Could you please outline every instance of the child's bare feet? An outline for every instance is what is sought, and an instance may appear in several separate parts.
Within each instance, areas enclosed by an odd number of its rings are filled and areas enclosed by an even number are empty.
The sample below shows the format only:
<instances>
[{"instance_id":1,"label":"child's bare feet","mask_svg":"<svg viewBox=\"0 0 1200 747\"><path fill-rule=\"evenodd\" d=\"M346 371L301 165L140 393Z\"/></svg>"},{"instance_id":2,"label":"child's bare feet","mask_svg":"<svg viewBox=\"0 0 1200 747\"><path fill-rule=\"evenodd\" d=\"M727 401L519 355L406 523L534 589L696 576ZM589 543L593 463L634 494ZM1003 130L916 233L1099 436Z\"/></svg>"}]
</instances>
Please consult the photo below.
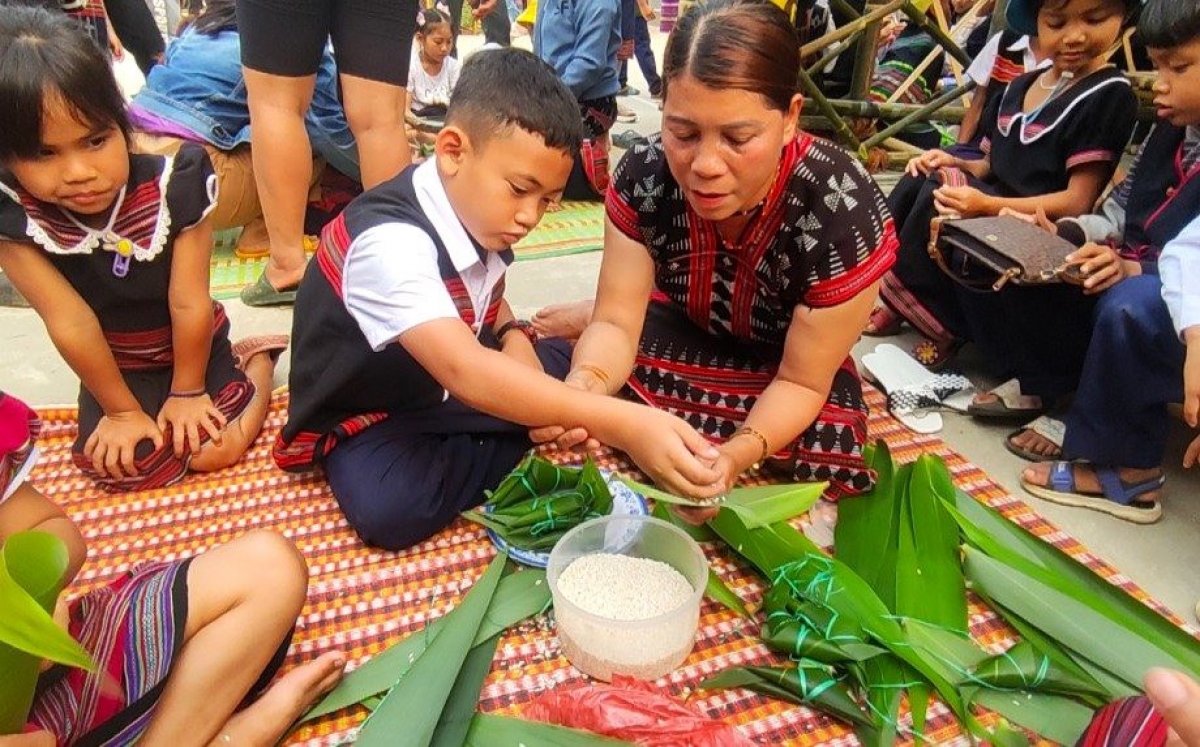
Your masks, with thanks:
<instances>
[{"instance_id":1,"label":"child's bare feet","mask_svg":"<svg viewBox=\"0 0 1200 747\"><path fill-rule=\"evenodd\" d=\"M212 744L217 745L261 746L266 747L277 744L296 720L339 682L343 675L345 662L342 652L329 652L312 661L294 668L274 682L259 698L246 708L232 716Z\"/></svg>"},{"instance_id":2,"label":"child's bare feet","mask_svg":"<svg viewBox=\"0 0 1200 747\"><path fill-rule=\"evenodd\" d=\"M562 304L554 304L544 307L535 313L531 321L536 332L542 337L558 337L569 340L576 340L580 337L590 321L594 307L594 299Z\"/></svg>"}]
</instances>

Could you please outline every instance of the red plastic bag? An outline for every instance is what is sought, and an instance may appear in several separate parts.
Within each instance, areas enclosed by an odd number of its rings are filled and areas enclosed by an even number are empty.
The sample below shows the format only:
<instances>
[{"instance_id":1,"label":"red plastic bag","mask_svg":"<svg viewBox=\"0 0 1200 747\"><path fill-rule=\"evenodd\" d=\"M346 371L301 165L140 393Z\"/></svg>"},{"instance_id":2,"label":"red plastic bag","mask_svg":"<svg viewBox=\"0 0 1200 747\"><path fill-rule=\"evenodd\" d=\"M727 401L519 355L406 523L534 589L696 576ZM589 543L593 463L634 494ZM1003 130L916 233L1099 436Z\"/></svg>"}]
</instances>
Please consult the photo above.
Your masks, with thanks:
<instances>
[{"instance_id":1,"label":"red plastic bag","mask_svg":"<svg viewBox=\"0 0 1200 747\"><path fill-rule=\"evenodd\" d=\"M731 726L698 713L672 698L661 693L651 684L628 677L616 676L611 685L584 685L566 690L551 690L530 703L521 714L527 718L585 730L599 734L633 742L644 747L753 747L754 743Z\"/></svg>"}]
</instances>

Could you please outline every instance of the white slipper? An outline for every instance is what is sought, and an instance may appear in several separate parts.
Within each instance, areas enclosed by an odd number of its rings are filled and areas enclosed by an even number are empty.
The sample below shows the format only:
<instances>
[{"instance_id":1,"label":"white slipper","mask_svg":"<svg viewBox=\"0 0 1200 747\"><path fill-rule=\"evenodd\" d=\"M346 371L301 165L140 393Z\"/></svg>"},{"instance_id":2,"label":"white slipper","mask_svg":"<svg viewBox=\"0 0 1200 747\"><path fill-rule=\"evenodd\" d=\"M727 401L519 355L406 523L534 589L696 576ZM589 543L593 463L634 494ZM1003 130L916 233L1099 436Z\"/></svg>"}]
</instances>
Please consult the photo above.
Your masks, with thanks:
<instances>
[{"instance_id":1,"label":"white slipper","mask_svg":"<svg viewBox=\"0 0 1200 747\"><path fill-rule=\"evenodd\" d=\"M955 375L937 374L928 370L898 346L884 342L862 357L862 366L889 396L889 409L894 417L911 430L923 434L931 434L940 431L944 424L942 416L931 408L943 406L946 396L939 396L935 390L944 391L949 388L956 393L947 396L953 397L960 391L971 388L969 382ZM905 399L905 405L896 404L899 398Z\"/></svg>"}]
</instances>

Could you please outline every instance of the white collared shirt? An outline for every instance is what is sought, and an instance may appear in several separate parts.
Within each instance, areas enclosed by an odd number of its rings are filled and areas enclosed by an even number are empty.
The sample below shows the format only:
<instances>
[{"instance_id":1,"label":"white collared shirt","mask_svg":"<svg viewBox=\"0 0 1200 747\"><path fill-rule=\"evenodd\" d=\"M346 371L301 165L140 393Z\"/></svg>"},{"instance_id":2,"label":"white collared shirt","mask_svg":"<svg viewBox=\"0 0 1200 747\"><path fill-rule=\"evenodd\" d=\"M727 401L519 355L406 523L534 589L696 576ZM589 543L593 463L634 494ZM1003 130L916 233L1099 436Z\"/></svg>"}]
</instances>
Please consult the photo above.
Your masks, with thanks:
<instances>
[{"instance_id":1,"label":"white collared shirt","mask_svg":"<svg viewBox=\"0 0 1200 747\"><path fill-rule=\"evenodd\" d=\"M984 86L989 83L992 71L998 56L1001 34L997 33L992 36L965 71L966 76L980 86ZM1023 64L1025 72L1046 67L1053 62L1048 58L1039 62L1032 49L1030 37L1022 36L1018 40L1008 47L1008 51L1023 52Z\"/></svg>"},{"instance_id":2,"label":"white collared shirt","mask_svg":"<svg viewBox=\"0 0 1200 747\"><path fill-rule=\"evenodd\" d=\"M1181 336L1184 330L1200 324L1200 216L1190 223L1172 240L1167 243L1157 261L1162 285L1162 297L1168 308L1176 333Z\"/></svg>"},{"instance_id":3,"label":"white collared shirt","mask_svg":"<svg viewBox=\"0 0 1200 747\"><path fill-rule=\"evenodd\" d=\"M407 331L426 322L460 316L439 272L437 250L433 240L423 229L408 223L394 222L371 227L354 239L347 251L344 264L342 293L346 307L359 326L372 349L378 352ZM501 253L487 252L483 261L450 203L436 168L436 161L431 159L418 166L413 176L413 183L421 209L433 225L469 293L476 320L472 330L478 335L494 291L507 268Z\"/></svg>"}]
</instances>

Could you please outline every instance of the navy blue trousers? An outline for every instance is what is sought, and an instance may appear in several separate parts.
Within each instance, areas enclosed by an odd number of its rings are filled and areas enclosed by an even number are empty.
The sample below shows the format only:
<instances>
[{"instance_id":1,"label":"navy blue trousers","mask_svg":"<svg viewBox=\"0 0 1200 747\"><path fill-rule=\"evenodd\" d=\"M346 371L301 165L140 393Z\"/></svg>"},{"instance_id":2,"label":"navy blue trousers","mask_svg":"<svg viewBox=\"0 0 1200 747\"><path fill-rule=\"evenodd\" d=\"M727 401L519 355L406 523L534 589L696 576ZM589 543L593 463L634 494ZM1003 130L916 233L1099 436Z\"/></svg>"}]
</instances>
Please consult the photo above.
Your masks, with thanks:
<instances>
[{"instance_id":1,"label":"navy blue trousers","mask_svg":"<svg viewBox=\"0 0 1200 747\"><path fill-rule=\"evenodd\" d=\"M1157 275L1142 275L1123 280L1101 295L1095 310L1095 322L1080 383L1068 417L1063 452L1066 459L1086 459L1098 465L1148 469L1162 465L1169 431L1168 403L1183 401L1182 372L1187 350L1177 336L1161 293L1161 281Z\"/></svg>"},{"instance_id":2,"label":"navy blue trousers","mask_svg":"<svg viewBox=\"0 0 1200 747\"><path fill-rule=\"evenodd\" d=\"M436 407L414 412L397 413L336 446L323 462L329 484L350 525L366 544L397 551L413 545L443 529L462 511L478 505L484 498L483 491L492 488L517 465L532 445L525 427L477 411L451 397ZM571 350L566 341L554 339L538 342L537 353L547 374L562 379L569 370Z\"/></svg>"}]
</instances>

